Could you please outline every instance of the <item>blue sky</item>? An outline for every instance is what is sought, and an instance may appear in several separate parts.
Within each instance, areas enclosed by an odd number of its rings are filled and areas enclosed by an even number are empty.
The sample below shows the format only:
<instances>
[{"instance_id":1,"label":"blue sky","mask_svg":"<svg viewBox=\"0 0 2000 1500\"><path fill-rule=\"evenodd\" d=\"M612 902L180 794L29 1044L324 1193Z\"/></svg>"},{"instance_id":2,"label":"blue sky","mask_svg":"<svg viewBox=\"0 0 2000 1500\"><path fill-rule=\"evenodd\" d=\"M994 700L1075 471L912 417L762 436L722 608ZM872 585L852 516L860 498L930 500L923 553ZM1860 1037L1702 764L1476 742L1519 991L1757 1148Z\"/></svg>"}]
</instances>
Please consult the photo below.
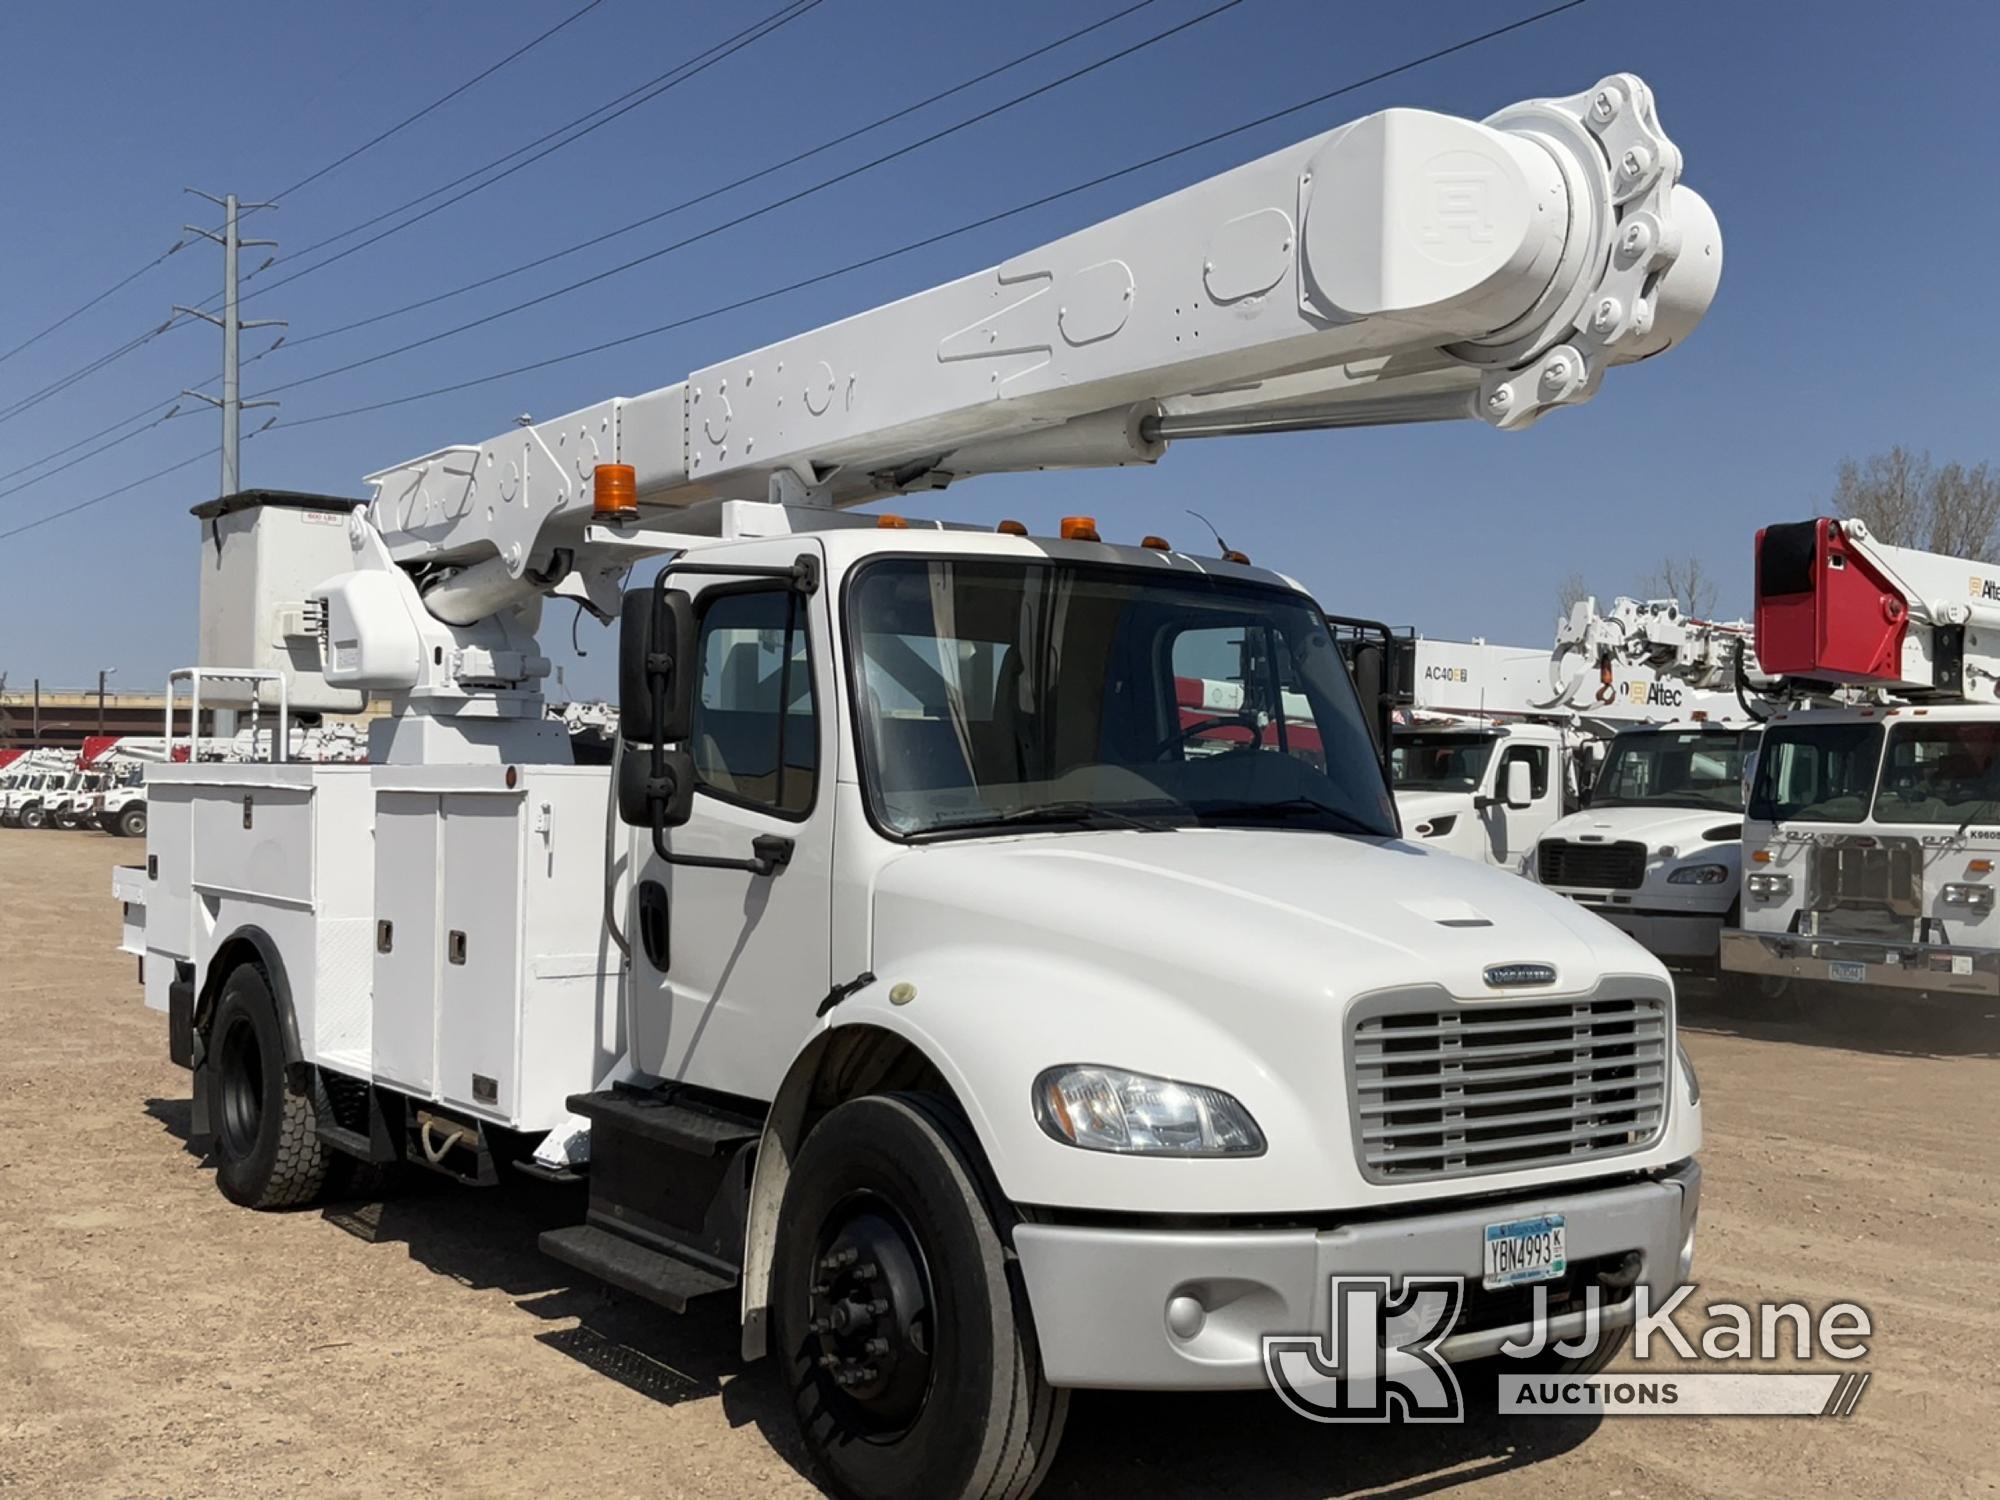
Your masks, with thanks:
<instances>
[{"instance_id":1,"label":"blue sky","mask_svg":"<svg viewBox=\"0 0 2000 1500\"><path fill-rule=\"evenodd\" d=\"M1903 443L1972 463L1994 454L1990 330L1964 326L1973 280L2000 234L1990 70L2000 51L2000 8L1984 3L1651 5L1602 0L1279 124L880 266L594 357L338 422L282 424L528 363L748 296L1116 168L1531 12L1540 5L1246 0L1168 40L886 166L649 265L410 353L285 392L278 427L244 446L246 484L360 495L360 475L420 452L670 381L693 368L974 269L1288 142L1395 103L1478 116L1520 98L1577 91L1618 68L1640 72L1723 228L1727 262L1715 308L1685 349L1612 377L1597 400L1512 436L1465 424L1182 444L1154 470L980 480L933 498L925 510L976 519L1094 513L1108 536L1200 539L1188 506L1214 516L1232 544L1298 575L1330 609L1413 624L1432 635L1547 642L1558 580L1575 568L1606 593L1629 588L1665 554L1698 553L1721 578L1724 611L1747 610L1753 530L1818 508L1840 458ZM277 193L478 72L581 4L213 1L201 6L8 6L0 18L6 233L0 240L0 350L10 349L214 215L180 189ZM1130 0L825 0L795 22L584 139L392 237L246 303L245 315L288 318L293 342L567 246L777 160L1118 10ZM2 532L206 450L190 468L0 542L0 668L14 683L79 684L116 665L118 686L149 686L194 657L196 529L186 507L215 493L216 418L203 407L87 460L0 479ZM780 7L606 0L556 37L249 223L295 252L511 151ZM415 313L274 353L246 371L247 396L486 314L761 205L1213 7L1219 0L1156 0L1115 25L857 143L554 265ZM219 334L182 326L0 425L2 474L218 373ZM0 411L218 289L221 255L200 241L0 367ZM560 611L543 634L579 695L608 687L611 637L586 621L579 664ZM256 292L352 239L249 281Z\"/></svg>"}]
</instances>

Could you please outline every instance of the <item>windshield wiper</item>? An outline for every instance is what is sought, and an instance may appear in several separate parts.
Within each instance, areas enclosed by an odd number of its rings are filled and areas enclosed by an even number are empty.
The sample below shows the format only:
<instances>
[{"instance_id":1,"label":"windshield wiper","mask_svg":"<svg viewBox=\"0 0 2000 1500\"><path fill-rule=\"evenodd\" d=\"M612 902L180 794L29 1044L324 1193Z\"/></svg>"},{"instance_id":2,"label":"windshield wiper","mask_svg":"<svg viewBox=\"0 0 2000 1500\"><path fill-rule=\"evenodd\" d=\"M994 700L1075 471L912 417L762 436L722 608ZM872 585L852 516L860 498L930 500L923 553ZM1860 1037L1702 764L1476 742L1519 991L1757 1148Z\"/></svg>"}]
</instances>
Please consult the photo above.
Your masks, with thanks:
<instances>
[{"instance_id":1,"label":"windshield wiper","mask_svg":"<svg viewBox=\"0 0 2000 1500\"><path fill-rule=\"evenodd\" d=\"M1260 802L1243 802L1201 806L1196 811L1201 818L1251 819L1270 816L1274 821L1289 822L1285 814L1308 813L1339 825L1333 831L1373 837L1391 837L1389 830L1372 826L1344 810L1308 797L1296 797Z\"/></svg>"},{"instance_id":2,"label":"windshield wiper","mask_svg":"<svg viewBox=\"0 0 2000 1500\"><path fill-rule=\"evenodd\" d=\"M1066 801L1031 805L979 817L943 823L924 831L931 836L1002 827L1017 828L1027 826L1113 827L1149 832L1167 831L1187 825L1192 813L1177 803L1157 803L1159 816L1144 816L1129 810L1083 801Z\"/></svg>"}]
</instances>

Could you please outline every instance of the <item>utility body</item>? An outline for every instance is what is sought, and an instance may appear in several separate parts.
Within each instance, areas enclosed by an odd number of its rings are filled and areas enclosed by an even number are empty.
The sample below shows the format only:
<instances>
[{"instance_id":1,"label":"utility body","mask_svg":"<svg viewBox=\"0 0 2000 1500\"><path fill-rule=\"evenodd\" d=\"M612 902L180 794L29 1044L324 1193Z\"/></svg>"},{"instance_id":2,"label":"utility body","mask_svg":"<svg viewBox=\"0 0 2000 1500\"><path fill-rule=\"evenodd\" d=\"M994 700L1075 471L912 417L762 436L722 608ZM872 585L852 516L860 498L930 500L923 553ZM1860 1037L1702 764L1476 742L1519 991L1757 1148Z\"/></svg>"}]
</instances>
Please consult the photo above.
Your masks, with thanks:
<instances>
[{"instance_id":1,"label":"utility body","mask_svg":"<svg viewBox=\"0 0 2000 1500\"><path fill-rule=\"evenodd\" d=\"M1650 954L1562 898L1402 839L1387 774L1386 630L1364 624L1352 674L1329 619L1295 582L1243 559L1105 542L1083 517L1050 536L852 514L851 506L992 471L1153 463L1179 438L1457 417L1516 428L1688 333L1713 295L1721 242L1639 80L1623 73L1574 98L1525 102L1481 124L1401 109L1370 116L971 276L626 398L383 470L367 501L263 491L201 505L203 661L235 671L211 702L283 682L282 711L343 711L388 694L366 765L164 764L149 775L148 865L116 876L127 928L230 1197L267 1208L312 1201L346 1162L402 1160L482 1183L504 1171L589 1180L588 1218L542 1237L549 1254L675 1309L712 1294L740 1305L744 1356L774 1358L826 1482L848 1496L1027 1494L1041 1480L1073 1388L1228 1389L1263 1385L1262 1336L1327 1327L1331 1275L1455 1272L1472 1287L1445 1357L1485 1358L1522 1327L1515 1253L1535 1239L1555 1336L1629 1324L1638 1283L1663 1291L1687 1275L1698 1198L1699 1092L1675 1040L1672 984ZM580 766L542 704L535 630L548 597L621 619L616 765ZM652 584L624 593L630 567L664 558Z\"/></svg>"}]
</instances>

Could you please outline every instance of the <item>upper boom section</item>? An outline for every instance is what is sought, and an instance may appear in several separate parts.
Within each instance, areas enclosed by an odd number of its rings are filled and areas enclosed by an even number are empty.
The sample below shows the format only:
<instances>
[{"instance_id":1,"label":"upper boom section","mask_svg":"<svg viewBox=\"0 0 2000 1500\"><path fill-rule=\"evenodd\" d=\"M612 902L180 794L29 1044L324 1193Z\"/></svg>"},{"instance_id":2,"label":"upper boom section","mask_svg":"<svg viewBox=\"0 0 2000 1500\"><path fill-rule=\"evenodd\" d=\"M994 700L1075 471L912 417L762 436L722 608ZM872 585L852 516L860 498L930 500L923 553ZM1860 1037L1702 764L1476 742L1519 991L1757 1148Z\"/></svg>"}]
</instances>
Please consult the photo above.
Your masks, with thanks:
<instances>
[{"instance_id":1,"label":"upper boom section","mask_svg":"<svg viewBox=\"0 0 2000 1500\"><path fill-rule=\"evenodd\" d=\"M1720 233L1705 203L1680 183L1681 156L1659 127L1650 89L1620 73L1579 95L1516 104L1481 123L1405 108L1368 116L1074 233L992 268L709 367L659 390L415 460L378 475L370 518L400 564L492 562L492 582L467 580L452 608L476 613L564 561L582 573L604 566L582 539L596 466L632 465L641 506L704 509L721 500L779 498L841 507L982 472L1154 462L1173 437L1475 417L1508 429L1593 395L1608 368L1659 352L1686 335L1706 312L1720 272ZM680 517L677 530L701 529L700 515Z\"/></svg>"}]
</instances>

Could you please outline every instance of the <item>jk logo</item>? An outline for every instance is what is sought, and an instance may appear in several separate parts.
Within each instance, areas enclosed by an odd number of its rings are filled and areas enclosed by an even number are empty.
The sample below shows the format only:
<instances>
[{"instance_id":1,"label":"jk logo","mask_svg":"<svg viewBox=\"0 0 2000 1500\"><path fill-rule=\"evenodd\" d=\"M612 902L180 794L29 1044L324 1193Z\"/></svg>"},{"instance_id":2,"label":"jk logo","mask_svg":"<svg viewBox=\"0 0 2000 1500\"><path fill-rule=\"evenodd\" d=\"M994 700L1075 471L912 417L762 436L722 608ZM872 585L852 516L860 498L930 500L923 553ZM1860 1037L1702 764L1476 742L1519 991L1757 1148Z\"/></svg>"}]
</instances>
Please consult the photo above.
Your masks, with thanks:
<instances>
[{"instance_id":1,"label":"jk logo","mask_svg":"<svg viewBox=\"0 0 2000 1500\"><path fill-rule=\"evenodd\" d=\"M1396 1291L1387 1276L1334 1277L1330 1279L1330 1327L1327 1335L1266 1335L1261 1342L1266 1377L1284 1404L1298 1414L1318 1422L1387 1422L1395 1412L1406 1422L1462 1422L1463 1400L1454 1372L1437 1351L1458 1317L1464 1296L1463 1280L1455 1276L1407 1276Z\"/></svg>"}]
</instances>

